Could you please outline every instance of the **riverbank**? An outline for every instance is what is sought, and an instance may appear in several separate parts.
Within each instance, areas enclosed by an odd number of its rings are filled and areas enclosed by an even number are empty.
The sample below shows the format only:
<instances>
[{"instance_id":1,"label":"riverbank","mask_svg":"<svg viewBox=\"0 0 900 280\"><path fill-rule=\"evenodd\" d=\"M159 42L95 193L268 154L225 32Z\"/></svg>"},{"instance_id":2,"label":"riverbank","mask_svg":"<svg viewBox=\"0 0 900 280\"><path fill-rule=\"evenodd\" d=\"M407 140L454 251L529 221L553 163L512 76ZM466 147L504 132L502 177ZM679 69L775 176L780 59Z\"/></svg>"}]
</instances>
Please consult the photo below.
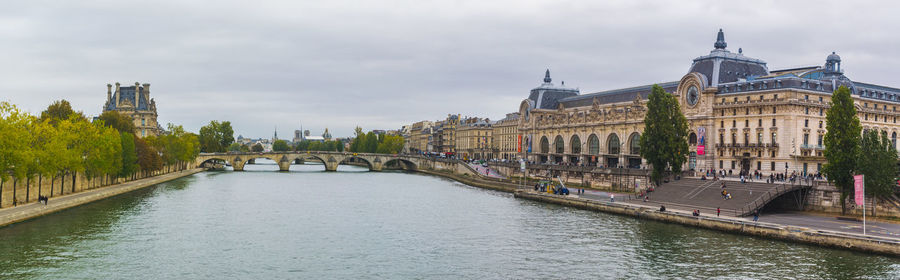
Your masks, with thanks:
<instances>
[{"instance_id":1,"label":"riverbank","mask_svg":"<svg viewBox=\"0 0 900 280\"><path fill-rule=\"evenodd\" d=\"M438 171L424 170L418 170L419 172L451 179L471 186L512 193L518 198L594 211L599 211L638 218L715 230L732 233L813 245L900 257L900 238L892 238L825 230L799 226L760 222L754 222L750 219L737 217L726 217L694 216L687 211L669 209L663 212L645 206L621 202L609 202L572 196L561 196L535 192L520 188L515 184Z\"/></svg>"},{"instance_id":2,"label":"riverbank","mask_svg":"<svg viewBox=\"0 0 900 280\"><path fill-rule=\"evenodd\" d=\"M9 208L0 209L0 227L24 221L52 213L89 203L114 196L161 183L191 175L204 171L201 167L193 169L170 173L109 186L55 197L51 198L46 205L36 202Z\"/></svg>"}]
</instances>

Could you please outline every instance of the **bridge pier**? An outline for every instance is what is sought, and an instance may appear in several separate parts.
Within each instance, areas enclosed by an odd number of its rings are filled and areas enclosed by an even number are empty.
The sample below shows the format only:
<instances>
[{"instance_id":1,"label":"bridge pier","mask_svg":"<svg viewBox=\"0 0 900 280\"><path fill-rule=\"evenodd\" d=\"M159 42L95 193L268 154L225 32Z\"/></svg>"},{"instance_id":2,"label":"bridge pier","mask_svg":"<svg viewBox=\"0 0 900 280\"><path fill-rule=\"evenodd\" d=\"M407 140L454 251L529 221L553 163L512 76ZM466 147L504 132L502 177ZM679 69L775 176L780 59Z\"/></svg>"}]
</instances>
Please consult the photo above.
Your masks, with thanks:
<instances>
[{"instance_id":1,"label":"bridge pier","mask_svg":"<svg viewBox=\"0 0 900 280\"><path fill-rule=\"evenodd\" d=\"M235 157L233 161L232 162L232 166L234 171L244 171L244 167L245 163L240 157Z\"/></svg>"},{"instance_id":2,"label":"bridge pier","mask_svg":"<svg viewBox=\"0 0 900 280\"><path fill-rule=\"evenodd\" d=\"M279 171L289 171L290 166L291 164L291 160L289 160L286 156L282 156L281 160L278 161Z\"/></svg>"}]
</instances>

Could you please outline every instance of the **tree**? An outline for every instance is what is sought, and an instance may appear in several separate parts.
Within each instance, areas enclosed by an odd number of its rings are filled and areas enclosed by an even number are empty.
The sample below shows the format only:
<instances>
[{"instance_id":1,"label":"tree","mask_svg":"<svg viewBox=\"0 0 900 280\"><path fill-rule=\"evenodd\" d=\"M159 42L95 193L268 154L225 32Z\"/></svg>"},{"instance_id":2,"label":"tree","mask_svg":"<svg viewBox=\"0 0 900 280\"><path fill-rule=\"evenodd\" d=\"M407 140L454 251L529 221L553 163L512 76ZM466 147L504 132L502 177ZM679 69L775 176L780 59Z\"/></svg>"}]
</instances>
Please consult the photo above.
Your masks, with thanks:
<instances>
[{"instance_id":1,"label":"tree","mask_svg":"<svg viewBox=\"0 0 900 280\"><path fill-rule=\"evenodd\" d=\"M214 120L207 125L202 127L199 132L200 150L204 152L225 152L227 148L234 142L233 129L229 121L223 121L221 122Z\"/></svg>"},{"instance_id":2,"label":"tree","mask_svg":"<svg viewBox=\"0 0 900 280\"><path fill-rule=\"evenodd\" d=\"M29 127L30 117L25 113L20 111L17 107L6 102L0 102L0 198L2 198L2 190L3 182L9 180L11 174L16 178L23 178L27 172L27 162L30 157L30 138ZM13 201L15 198L15 193L13 193Z\"/></svg>"},{"instance_id":3,"label":"tree","mask_svg":"<svg viewBox=\"0 0 900 280\"><path fill-rule=\"evenodd\" d=\"M402 149L404 142L403 136L397 136L385 135L382 142L378 144L378 149L377 147L376 153L389 154L395 154L399 153Z\"/></svg>"},{"instance_id":4,"label":"tree","mask_svg":"<svg viewBox=\"0 0 900 280\"><path fill-rule=\"evenodd\" d=\"M648 110L644 120L644 132L640 139L640 153L652 166L651 178L658 186L668 167L672 172L680 172L688 153L688 145L687 141L688 129L687 121L680 109L679 103L673 95L666 92L658 85L653 85L647 106Z\"/></svg>"},{"instance_id":5,"label":"tree","mask_svg":"<svg viewBox=\"0 0 900 280\"><path fill-rule=\"evenodd\" d=\"M827 177L828 181L834 184L841 193L841 200L842 214L846 214L846 200L853 189L853 177L856 167L859 148L861 129L856 109L848 88L841 86L833 93L830 107L826 112L826 126L827 130L824 139L825 148L824 155L827 161L823 167L823 174Z\"/></svg>"},{"instance_id":6,"label":"tree","mask_svg":"<svg viewBox=\"0 0 900 280\"><path fill-rule=\"evenodd\" d=\"M374 132L371 131L366 134L365 139L365 148L360 152L372 153L376 152L378 144L378 138Z\"/></svg>"},{"instance_id":7,"label":"tree","mask_svg":"<svg viewBox=\"0 0 900 280\"><path fill-rule=\"evenodd\" d=\"M857 165L858 173L863 174L866 194L875 197L887 197L893 194L894 181L897 162L896 150L888 138L886 132L879 134L877 130L871 130L864 133L860 143L860 150L857 156ZM873 215L876 213L873 206Z\"/></svg>"},{"instance_id":8,"label":"tree","mask_svg":"<svg viewBox=\"0 0 900 280\"><path fill-rule=\"evenodd\" d=\"M278 139L280 140L276 140L273 142L272 149L274 151L288 151L291 149L285 140Z\"/></svg>"},{"instance_id":9,"label":"tree","mask_svg":"<svg viewBox=\"0 0 900 280\"><path fill-rule=\"evenodd\" d=\"M352 142L350 146L350 152L360 152L361 148L360 148L365 142L365 136L366 136L361 127L357 126L355 129L355 133L356 137L355 138Z\"/></svg>"},{"instance_id":10,"label":"tree","mask_svg":"<svg viewBox=\"0 0 900 280\"><path fill-rule=\"evenodd\" d=\"M122 150L122 167L118 175L120 177L127 177L133 175L140 167L138 163L138 157L135 145L135 138L136 138L133 134L126 132L121 132L120 135Z\"/></svg>"},{"instance_id":11,"label":"tree","mask_svg":"<svg viewBox=\"0 0 900 280\"><path fill-rule=\"evenodd\" d=\"M133 134L135 130L135 126L133 120L128 116L122 114L117 111L106 111L101 114L98 118L100 120L107 126L112 127L121 132Z\"/></svg>"},{"instance_id":12,"label":"tree","mask_svg":"<svg viewBox=\"0 0 900 280\"><path fill-rule=\"evenodd\" d=\"M263 147L260 143L256 143L258 144L253 145L251 149L254 152L263 152L264 148Z\"/></svg>"},{"instance_id":13,"label":"tree","mask_svg":"<svg viewBox=\"0 0 900 280\"><path fill-rule=\"evenodd\" d=\"M235 142L230 144L227 149L228 152L241 152L241 149L243 145L240 144Z\"/></svg>"},{"instance_id":14,"label":"tree","mask_svg":"<svg viewBox=\"0 0 900 280\"><path fill-rule=\"evenodd\" d=\"M307 151L309 146L310 142L309 140L303 140L301 141L295 145L294 150L297 151Z\"/></svg>"},{"instance_id":15,"label":"tree","mask_svg":"<svg viewBox=\"0 0 900 280\"><path fill-rule=\"evenodd\" d=\"M59 121L63 120L68 119L74 114L78 120L87 120L82 112L75 112L72 108L70 103L66 100L60 100L52 103L46 110L41 113L40 120L42 121L49 120L52 125L56 126Z\"/></svg>"},{"instance_id":16,"label":"tree","mask_svg":"<svg viewBox=\"0 0 900 280\"><path fill-rule=\"evenodd\" d=\"M157 149L155 148L146 141L140 138L134 138L134 144L137 157L137 163L139 166L141 171L146 172L151 172L159 170L162 168L162 160ZM154 140L155 136L148 136L148 139Z\"/></svg>"}]
</instances>

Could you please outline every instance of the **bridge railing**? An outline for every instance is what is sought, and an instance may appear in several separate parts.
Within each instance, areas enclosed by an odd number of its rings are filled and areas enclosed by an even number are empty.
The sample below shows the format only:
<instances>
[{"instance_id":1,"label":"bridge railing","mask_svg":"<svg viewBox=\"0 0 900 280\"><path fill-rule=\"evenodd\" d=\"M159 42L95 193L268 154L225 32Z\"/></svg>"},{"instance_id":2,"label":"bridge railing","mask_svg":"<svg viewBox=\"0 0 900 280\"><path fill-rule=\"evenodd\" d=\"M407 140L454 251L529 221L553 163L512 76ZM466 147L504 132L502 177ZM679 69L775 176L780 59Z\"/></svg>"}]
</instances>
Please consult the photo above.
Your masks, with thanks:
<instances>
[{"instance_id":1,"label":"bridge railing","mask_svg":"<svg viewBox=\"0 0 900 280\"><path fill-rule=\"evenodd\" d=\"M805 188L811 187L811 181L805 184L801 181L788 183L784 182L776 185L774 189L768 191L759 197L750 202L741 208L740 216L746 216L751 214L760 209L776 198L789 192Z\"/></svg>"}]
</instances>

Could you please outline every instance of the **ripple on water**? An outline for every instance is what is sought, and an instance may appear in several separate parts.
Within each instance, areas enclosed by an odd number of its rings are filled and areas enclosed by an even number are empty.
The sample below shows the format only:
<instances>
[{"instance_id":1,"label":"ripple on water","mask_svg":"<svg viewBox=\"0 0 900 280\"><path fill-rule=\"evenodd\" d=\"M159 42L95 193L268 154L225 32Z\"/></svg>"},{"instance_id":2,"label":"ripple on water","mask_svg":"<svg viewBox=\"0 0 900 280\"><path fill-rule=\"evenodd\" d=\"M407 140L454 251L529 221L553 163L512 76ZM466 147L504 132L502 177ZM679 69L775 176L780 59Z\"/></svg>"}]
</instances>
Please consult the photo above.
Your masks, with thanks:
<instances>
[{"instance_id":1,"label":"ripple on water","mask_svg":"<svg viewBox=\"0 0 900 280\"><path fill-rule=\"evenodd\" d=\"M407 279L411 278L466 279L550 278L555 279L844 279L851 278L900 279L900 266L895 259L742 236L514 199L510 194L475 188L437 177L392 172L370 173L355 167L343 167L337 172L324 172L321 165L292 166L292 172L274 172L276 165L247 165L248 172L203 173L20 224L0 230L0 279L47 278L269 279L273 278L328 279Z\"/></svg>"}]
</instances>

